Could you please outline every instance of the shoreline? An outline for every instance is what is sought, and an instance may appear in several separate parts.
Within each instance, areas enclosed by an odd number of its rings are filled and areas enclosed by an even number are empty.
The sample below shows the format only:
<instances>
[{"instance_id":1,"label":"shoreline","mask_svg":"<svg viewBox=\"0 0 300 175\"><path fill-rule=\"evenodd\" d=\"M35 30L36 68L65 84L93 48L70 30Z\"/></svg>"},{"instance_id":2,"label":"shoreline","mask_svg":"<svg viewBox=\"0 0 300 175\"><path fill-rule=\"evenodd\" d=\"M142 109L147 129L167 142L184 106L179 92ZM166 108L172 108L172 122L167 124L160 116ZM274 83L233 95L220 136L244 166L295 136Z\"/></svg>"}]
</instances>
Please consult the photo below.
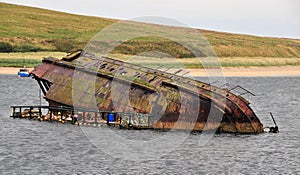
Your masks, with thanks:
<instances>
[{"instance_id":1,"label":"shoreline","mask_svg":"<svg viewBox=\"0 0 300 175\"><path fill-rule=\"evenodd\" d=\"M260 77L277 76L300 76L300 66L283 66L281 67L224 67L221 69L213 70L215 69L207 69L209 70L201 69L186 69L191 73L188 73L192 76L201 76L199 77L208 76L214 76L237 77L256 76ZM14 74L16 75L20 68L10 67L0 67L0 74ZM27 68L31 71L35 68Z\"/></svg>"},{"instance_id":2,"label":"shoreline","mask_svg":"<svg viewBox=\"0 0 300 175\"><path fill-rule=\"evenodd\" d=\"M0 67L0 74L12 74L17 75L18 72L20 68L12 67ZM26 68L30 71L31 71L35 68Z\"/></svg>"},{"instance_id":3,"label":"shoreline","mask_svg":"<svg viewBox=\"0 0 300 175\"><path fill-rule=\"evenodd\" d=\"M222 68L215 71L212 69L208 69L208 72L203 69L188 69L188 70L192 76L209 76L207 75L214 76L237 77L266 77L287 76L300 76L300 66L285 66L275 67L272 66L268 67L222 67Z\"/></svg>"}]
</instances>

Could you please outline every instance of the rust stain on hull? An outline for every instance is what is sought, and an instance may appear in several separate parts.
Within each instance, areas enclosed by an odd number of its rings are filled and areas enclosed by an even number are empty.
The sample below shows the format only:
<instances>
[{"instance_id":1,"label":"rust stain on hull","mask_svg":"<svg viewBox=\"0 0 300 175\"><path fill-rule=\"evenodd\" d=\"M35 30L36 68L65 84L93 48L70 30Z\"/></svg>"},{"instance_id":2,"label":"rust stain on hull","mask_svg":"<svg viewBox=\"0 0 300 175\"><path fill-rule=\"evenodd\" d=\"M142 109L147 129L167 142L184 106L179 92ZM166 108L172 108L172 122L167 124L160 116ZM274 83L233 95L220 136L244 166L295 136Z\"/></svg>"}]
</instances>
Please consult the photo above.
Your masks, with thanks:
<instances>
[{"instance_id":1,"label":"rust stain on hull","mask_svg":"<svg viewBox=\"0 0 300 175\"><path fill-rule=\"evenodd\" d=\"M195 130L199 131L217 129L221 132L238 133L263 133L263 126L249 105L248 101L243 98L232 93L227 89L223 89L198 81L153 69L146 68L105 57L98 58L83 52L78 52L62 59L45 58L42 63L33 70L32 74L39 83L44 93L46 99L50 105L64 105L90 109L124 112L132 112L150 114L154 129L172 129Z\"/></svg>"}]
</instances>

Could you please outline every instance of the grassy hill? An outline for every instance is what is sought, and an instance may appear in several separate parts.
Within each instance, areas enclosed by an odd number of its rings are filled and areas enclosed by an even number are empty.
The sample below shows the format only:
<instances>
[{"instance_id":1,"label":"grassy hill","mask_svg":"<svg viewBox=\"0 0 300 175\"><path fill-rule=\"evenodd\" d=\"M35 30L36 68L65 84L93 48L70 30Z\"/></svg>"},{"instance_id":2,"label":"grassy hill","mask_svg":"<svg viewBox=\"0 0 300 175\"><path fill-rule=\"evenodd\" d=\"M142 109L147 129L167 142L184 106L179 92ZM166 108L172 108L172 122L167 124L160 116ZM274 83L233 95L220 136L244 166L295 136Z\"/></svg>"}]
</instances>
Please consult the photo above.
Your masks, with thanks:
<instances>
[{"instance_id":1,"label":"grassy hill","mask_svg":"<svg viewBox=\"0 0 300 175\"><path fill-rule=\"evenodd\" d=\"M4 3L0 3L0 52L9 51L15 52L42 51L69 52L73 50L82 49L89 40L103 28L118 21L118 20L102 18L77 15L54 11L30 7L8 4ZM263 37L254 36L203 30L199 30L204 37L206 37L209 42L213 47L219 57L224 58L242 59L257 58L261 59L266 58L289 58L289 60L294 57L297 61L292 61L291 65L300 65L300 40L279 38ZM169 54L181 58L193 57L186 50L182 49L180 45L161 40L151 39L138 39L134 41L130 41L117 48L114 52L116 54L134 54L138 49L150 47L158 50L162 50L167 47L173 47ZM267 61L272 62L272 60Z\"/></svg>"},{"instance_id":2,"label":"grassy hill","mask_svg":"<svg viewBox=\"0 0 300 175\"><path fill-rule=\"evenodd\" d=\"M82 16L42 9L23 6L13 5L4 3L0 3L0 24L1 22L0 31L0 41L9 43L21 50L22 46L25 48L35 48L42 50L55 51L71 49L73 47L80 47L83 45L101 29L106 26L112 24L116 20Z\"/></svg>"}]
</instances>

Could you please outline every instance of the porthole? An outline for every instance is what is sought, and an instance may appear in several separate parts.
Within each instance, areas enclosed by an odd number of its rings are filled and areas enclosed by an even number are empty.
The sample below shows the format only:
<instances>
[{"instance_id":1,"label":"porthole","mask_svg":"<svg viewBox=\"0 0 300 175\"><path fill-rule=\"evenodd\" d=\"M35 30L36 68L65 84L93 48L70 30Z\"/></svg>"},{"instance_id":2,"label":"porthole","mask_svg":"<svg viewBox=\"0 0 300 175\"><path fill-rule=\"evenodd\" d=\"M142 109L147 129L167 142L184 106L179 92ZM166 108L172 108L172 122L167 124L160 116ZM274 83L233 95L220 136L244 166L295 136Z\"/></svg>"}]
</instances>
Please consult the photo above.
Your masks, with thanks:
<instances>
[{"instance_id":1,"label":"porthole","mask_svg":"<svg viewBox=\"0 0 300 175\"><path fill-rule=\"evenodd\" d=\"M115 70L116 69L112 68L109 70L111 72Z\"/></svg>"},{"instance_id":2,"label":"porthole","mask_svg":"<svg viewBox=\"0 0 300 175\"><path fill-rule=\"evenodd\" d=\"M101 64L100 68L103 69L108 65L106 63L102 65Z\"/></svg>"}]
</instances>

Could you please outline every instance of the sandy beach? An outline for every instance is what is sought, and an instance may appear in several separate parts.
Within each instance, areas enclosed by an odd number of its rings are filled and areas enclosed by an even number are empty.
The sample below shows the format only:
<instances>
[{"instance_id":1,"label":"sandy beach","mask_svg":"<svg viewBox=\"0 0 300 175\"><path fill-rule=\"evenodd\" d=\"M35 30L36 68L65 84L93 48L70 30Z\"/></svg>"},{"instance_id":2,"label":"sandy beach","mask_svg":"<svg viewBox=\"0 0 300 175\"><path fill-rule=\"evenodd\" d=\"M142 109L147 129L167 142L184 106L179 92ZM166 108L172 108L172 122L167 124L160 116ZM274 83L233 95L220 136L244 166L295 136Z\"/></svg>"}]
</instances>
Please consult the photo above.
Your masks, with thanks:
<instances>
[{"instance_id":1,"label":"sandy beach","mask_svg":"<svg viewBox=\"0 0 300 175\"><path fill-rule=\"evenodd\" d=\"M208 69L210 70L200 69L188 69L188 70L192 76L214 76L214 75L218 76L222 75L227 76L300 76L300 66L285 66L281 67L246 67L248 68L240 67L226 67L218 70L214 70ZM19 70L19 68L6 67L0 67L0 74L16 74ZM29 68L30 72L34 68Z\"/></svg>"},{"instance_id":2,"label":"sandy beach","mask_svg":"<svg viewBox=\"0 0 300 175\"><path fill-rule=\"evenodd\" d=\"M20 68L10 67L0 67L0 74L13 74L17 75L18 72ZM32 72L33 68L28 68L30 72L31 70Z\"/></svg>"},{"instance_id":3,"label":"sandy beach","mask_svg":"<svg viewBox=\"0 0 300 175\"><path fill-rule=\"evenodd\" d=\"M221 75L227 76L229 77L233 76L234 77L253 76L253 77L260 76L300 76L300 66L283 66L281 67L232 67L226 67L216 71L212 70L196 69L189 69L191 75L194 76L206 76L208 75L213 76L215 72L216 76Z\"/></svg>"}]
</instances>

